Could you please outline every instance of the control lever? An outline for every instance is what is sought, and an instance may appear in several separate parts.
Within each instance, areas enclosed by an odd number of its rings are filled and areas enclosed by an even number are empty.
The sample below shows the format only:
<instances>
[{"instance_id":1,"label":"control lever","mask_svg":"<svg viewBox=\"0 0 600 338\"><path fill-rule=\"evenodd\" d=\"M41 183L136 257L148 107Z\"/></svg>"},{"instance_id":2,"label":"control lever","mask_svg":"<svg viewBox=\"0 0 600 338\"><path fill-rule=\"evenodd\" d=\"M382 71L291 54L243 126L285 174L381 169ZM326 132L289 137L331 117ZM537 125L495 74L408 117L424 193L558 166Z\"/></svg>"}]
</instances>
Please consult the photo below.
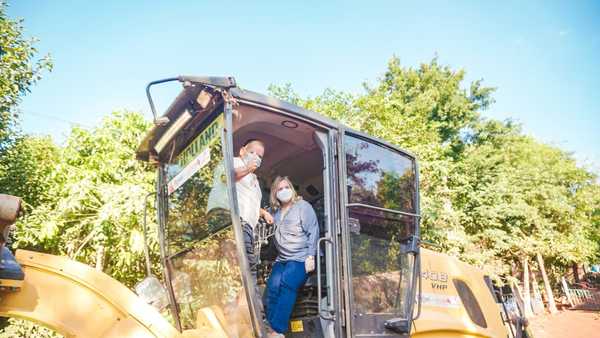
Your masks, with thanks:
<instances>
[{"instance_id":1,"label":"control lever","mask_svg":"<svg viewBox=\"0 0 600 338\"><path fill-rule=\"evenodd\" d=\"M263 245L267 245L270 237L274 236L276 228L275 223L269 224L261 217L258 222L254 230L254 252L255 256L260 258L261 248Z\"/></svg>"}]
</instances>

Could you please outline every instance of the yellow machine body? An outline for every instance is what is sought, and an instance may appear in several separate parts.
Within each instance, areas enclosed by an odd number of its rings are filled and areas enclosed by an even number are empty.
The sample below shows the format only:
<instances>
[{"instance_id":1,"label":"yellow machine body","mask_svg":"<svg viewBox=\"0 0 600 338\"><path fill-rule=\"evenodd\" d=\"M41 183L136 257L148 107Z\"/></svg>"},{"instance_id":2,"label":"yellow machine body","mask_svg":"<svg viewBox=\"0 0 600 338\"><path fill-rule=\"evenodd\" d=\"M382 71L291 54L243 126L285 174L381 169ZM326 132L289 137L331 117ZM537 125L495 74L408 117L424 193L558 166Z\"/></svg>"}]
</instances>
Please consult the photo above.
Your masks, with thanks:
<instances>
[{"instance_id":1,"label":"yellow machine body","mask_svg":"<svg viewBox=\"0 0 600 338\"><path fill-rule=\"evenodd\" d=\"M179 333L153 308L145 303L125 286L107 275L88 266L63 257L22 250L17 250L16 257L25 274L25 279L20 285L20 290L15 292L4 292L0 294L0 316L21 318L46 326L67 337L174 337Z\"/></svg>"},{"instance_id":2,"label":"yellow machine body","mask_svg":"<svg viewBox=\"0 0 600 338\"><path fill-rule=\"evenodd\" d=\"M61 257L18 249L16 256L25 273L25 281L15 285L20 287L19 291L1 293L0 316L21 318L41 324L69 337L202 337L227 338L223 325L225 321L219 309L206 308L199 312L198 329L185 331L181 334L153 308L145 303L126 287L105 274L86 265ZM413 324L412 337L425 338L450 337L507 337L507 332L500 315L500 310L485 282L481 271L454 258L422 248L421 253L422 276L422 300L420 317ZM475 324L466 309L454 284L454 280L460 280L469 286L485 318L486 327Z\"/></svg>"},{"instance_id":3,"label":"yellow machine body","mask_svg":"<svg viewBox=\"0 0 600 338\"><path fill-rule=\"evenodd\" d=\"M501 308L496 302L489 288L485 282L483 271L447 255L421 248L421 285L422 289L421 302L421 312L419 318L415 321L413 326L412 337L423 338L460 337L507 337L508 333L501 316ZM485 325L479 325L474 322L467 310L465 303L459 294L456 286L457 282L467 286L471 291L484 319ZM474 307L472 296L468 306Z\"/></svg>"}]
</instances>

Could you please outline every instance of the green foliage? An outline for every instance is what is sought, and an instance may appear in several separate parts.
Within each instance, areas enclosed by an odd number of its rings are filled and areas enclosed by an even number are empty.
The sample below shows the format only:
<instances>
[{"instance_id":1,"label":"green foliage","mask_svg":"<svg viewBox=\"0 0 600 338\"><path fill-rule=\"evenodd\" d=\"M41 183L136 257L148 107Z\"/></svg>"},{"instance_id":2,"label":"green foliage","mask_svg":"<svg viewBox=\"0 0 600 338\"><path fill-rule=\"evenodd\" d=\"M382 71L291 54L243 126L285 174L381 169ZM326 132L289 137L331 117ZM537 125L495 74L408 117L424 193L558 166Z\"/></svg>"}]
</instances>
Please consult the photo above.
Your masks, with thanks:
<instances>
[{"instance_id":1,"label":"green foliage","mask_svg":"<svg viewBox=\"0 0 600 338\"><path fill-rule=\"evenodd\" d=\"M63 336L47 328L41 326L29 321L12 318L8 318L6 321L7 326L0 330L0 338L59 338Z\"/></svg>"},{"instance_id":2,"label":"green foliage","mask_svg":"<svg viewBox=\"0 0 600 338\"><path fill-rule=\"evenodd\" d=\"M4 152L0 152L0 193L5 193L21 197L26 202L32 206L36 206L47 199L47 192L52 183L51 176L53 169L59 158L59 151L50 138L45 137L21 136L9 147Z\"/></svg>"},{"instance_id":3,"label":"green foliage","mask_svg":"<svg viewBox=\"0 0 600 338\"><path fill-rule=\"evenodd\" d=\"M23 20L12 20L6 16L6 3L0 0L0 193L6 193L21 196L28 204L37 205L44 199L44 194L48 185L49 172L53 164L53 158L56 154L56 149L49 138L42 138L23 136L17 130L18 118L16 108L22 96L29 92L32 85L39 81L44 70L51 70L52 64L48 56L36 60L37 51L34 47L35 40L23 37Z\"/></svg>"},{"instance_id":4,"label":"green foliage","mask_svg":"<svg viewBox=\"0 0 600 338\"><path fill-rule=\"evenodd\" d=\"M5 1L0 1L0 153L8 146L14 135L13 129L17 121L17 115L15 108L23 95L30 91L30 87L41 78L43 71L52 69L52 63L48 55L38 60L34 59L38 51L33 47L35 40L27 39L23 36L23 20L13 20L7 17Z\"/></svg>"},{"instance_id":5,"label":"green foliage","mask_svg":"<svg viewBox=\"0 0 600 338\"><path fill-rule=\"evenodd\" d=\"M15 246L21 248L32 248L56 254L62 254L99 268L130 287L144 277L142 221L145 195L153 191L154 173L151 167L135 159L135 150L149 126L140 114L127 112L118 112L103 121L99 127L91 130L73 128L65 147L61 149L55 160L43 203L31 210L17 225ZM153 253L157 252L156 232L151 232L151 248ZM152 221L148 227L154 231L157 227ZM154 215L152 205L148 205L150 215Z\"/></svg>"},{"instance_id":6,"label":"green foliage","mask_svg":"<svg viewBox=\"0 0 600 338\"><path fill-rule=\"evenodd\" d=\"M398 145L416 154L420 162L422 229L424 238L441 246L443 250L479 266L494 275L509 273L511 262L521 256L540 252L557 268L566 269L570 263L592 261L600 256L600 189L595 176L585 169L578 167L571 155L557 148L543 144L523 135L519 126L511 121L486 120L479 114L493 103L493 88L485 87L480 80L464 85L464 70L456 71L439 64L437 58L416 68L403 68L397 58L392 58L383 76L373 85L366 85L363 93L354 95L328 90L314 98L303 98L292 90L291 85L269 87L273 95L321 113L354 128ZM397 178L388 178L391 187L384 185L377 189L386 196L401 184Z\"/></svg>"},{"instance_id":7,"label":"green foliage","mask_svg":"<svg viewBox=\"0 0 600 338\"><path fill-rule=\"evenodd\" d=\"M453 187L456 203L463 213L462 223L467 233L472 235L481 248L506 261L525 255L532 255L539 251L546 257L551 257L566 267L569 262L582 262L591 260L598 251L598 243L590 237L593 227L589 213L591 208L598 208L598 203L585 192L597 187L594 176L583 169L577 167L574 159L563 151L518 134L506 124L505 132L491 138L486 131L485 141L480 141L468 147L455 175L460 178ZM484 131L491 126L483 126Z\"/></svg>"}]
</instances>

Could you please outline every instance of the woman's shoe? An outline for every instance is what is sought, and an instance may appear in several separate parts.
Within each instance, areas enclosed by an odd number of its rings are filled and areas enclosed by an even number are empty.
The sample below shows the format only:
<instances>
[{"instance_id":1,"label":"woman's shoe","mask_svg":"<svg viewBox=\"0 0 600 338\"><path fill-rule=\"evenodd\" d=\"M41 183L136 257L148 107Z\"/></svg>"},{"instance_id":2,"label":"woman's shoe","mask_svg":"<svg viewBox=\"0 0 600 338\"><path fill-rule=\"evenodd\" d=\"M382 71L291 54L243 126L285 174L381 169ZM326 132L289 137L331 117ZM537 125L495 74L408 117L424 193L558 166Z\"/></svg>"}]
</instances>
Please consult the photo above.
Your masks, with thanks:
<instances>
[{"instance_id":1,"label":"woman's shoe","mask_svg":"<svg viewBox=\"0 0 600 338\"><path fill-rule=\"evenodd\" d=\"M285 336L284 335L273 330L270 326L267 321L265 321L266 333L266 338L285 338Z\"/></svg>"}]
</instances>

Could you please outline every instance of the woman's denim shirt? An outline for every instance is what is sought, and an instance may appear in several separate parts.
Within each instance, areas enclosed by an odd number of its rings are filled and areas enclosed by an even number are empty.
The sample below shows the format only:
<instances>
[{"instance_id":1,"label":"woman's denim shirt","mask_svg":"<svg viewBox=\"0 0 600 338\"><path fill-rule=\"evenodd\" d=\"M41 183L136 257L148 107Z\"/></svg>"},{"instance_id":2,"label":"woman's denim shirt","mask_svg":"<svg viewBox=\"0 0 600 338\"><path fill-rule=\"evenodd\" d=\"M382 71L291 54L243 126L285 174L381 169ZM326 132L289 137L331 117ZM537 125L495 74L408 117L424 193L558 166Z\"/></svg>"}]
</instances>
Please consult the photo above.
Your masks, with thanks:
<instances>
[{"instance_id":1,"label":"woman's denim shirt","mask_svg":"<svg viewBox=\"0 0 600 338\"><path fill-rule=\"evenodd\" d=\"M314 256L316 253L316 248L319 235L319 227L315 211L309 203L303 200L299 200L293 203L293 204L285 215L281 220L282 215L281 208L274 213L274 221L277 227L275 234L276 245L279 253L277 257L276 261L295 261L304 262L308 256Z\"/></svg>"}]
</instances>

